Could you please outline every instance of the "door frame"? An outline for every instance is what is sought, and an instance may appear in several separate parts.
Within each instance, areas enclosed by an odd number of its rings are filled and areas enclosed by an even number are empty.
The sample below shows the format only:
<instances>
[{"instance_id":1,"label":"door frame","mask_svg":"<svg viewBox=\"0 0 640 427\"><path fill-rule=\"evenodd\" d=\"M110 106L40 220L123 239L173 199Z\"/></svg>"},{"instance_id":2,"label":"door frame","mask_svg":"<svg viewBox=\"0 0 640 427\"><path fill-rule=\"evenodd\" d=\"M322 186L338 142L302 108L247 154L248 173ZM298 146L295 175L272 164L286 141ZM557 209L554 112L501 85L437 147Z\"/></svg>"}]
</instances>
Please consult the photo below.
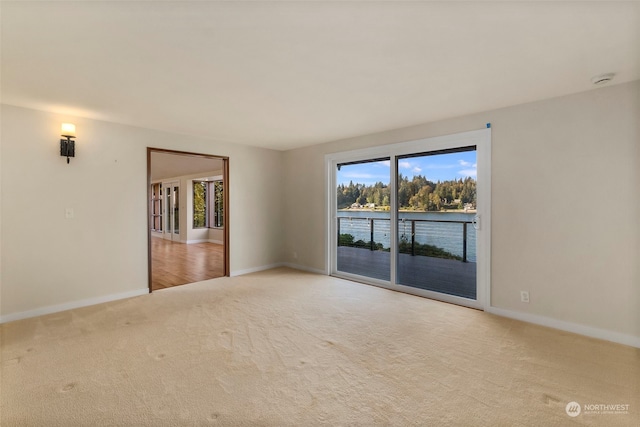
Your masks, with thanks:
<instances>
[{"instance_id":1,"label":"door frame","mask_svg":"<svg viewBox=\"0 0 640 427\"><path fill-rule=\"evenodd\" d=\"M147 147L147 201L151 199L151 154L155 152L194 157L208 158L222 160L223 164L223 202L224 206L223 217L224 224L223 237L224 251L223 270L223 274L226 278L230 276L230 220L229 197L229 157L225 156L214 155L173 150L159 148ZM149 293L152 292L152 249L151 217L150 204L147 202L147 245L148 249L147 253L148 263L148 283Z\"/></svg>"},{"instance_id":2,"label":"door frame","mask_svg":"<svg viewBox=\"0 0 640 427\"><path fill-rule=\"evenodd\" d=\"M325 272L330 275L403 292L484 310L490 307L491 261L491 127L483 129L392 144L329 154L325 156L326 197L325 202ZM397 254L393 257L394 249L390 260L391 276L389 282L337 271L337 204L335 193L337 186L335 171L338 163L354 162L386 157L390 157L390 173L391 201L390 220L393 225L398 223L397 203L397 156L443 150L454 147L463 147L476 145L477 175L477 208L479 227L477 241L477 290L476 301L397 284L396 274ZM397 249L397 231L390 234L390 246Z\"/></svg>"}]
</instances>

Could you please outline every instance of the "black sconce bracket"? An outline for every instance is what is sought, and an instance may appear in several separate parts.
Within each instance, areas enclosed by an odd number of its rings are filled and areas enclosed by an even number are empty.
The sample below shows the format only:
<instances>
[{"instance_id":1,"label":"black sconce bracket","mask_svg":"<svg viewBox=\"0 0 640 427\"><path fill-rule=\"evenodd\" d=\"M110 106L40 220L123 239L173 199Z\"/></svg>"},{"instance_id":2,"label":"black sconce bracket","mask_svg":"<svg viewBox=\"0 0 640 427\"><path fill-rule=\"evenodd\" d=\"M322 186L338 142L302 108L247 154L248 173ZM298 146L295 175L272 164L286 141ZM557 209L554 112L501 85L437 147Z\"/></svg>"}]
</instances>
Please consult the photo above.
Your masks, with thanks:
<instances>
[{"instance_id":1,"label":"black sconce bracket","mask_svg":"<svg viewBox=\"0 0 640 427\"><path fill-rule=\"evenodd\" d=\"M66 156L67 158L67 163L71 162L70 161L69 157L75 157L75 143L71 138L67 137L65 139L61 139L60 142L60 155L62 156Z\"/></svg>"}]
</instances>

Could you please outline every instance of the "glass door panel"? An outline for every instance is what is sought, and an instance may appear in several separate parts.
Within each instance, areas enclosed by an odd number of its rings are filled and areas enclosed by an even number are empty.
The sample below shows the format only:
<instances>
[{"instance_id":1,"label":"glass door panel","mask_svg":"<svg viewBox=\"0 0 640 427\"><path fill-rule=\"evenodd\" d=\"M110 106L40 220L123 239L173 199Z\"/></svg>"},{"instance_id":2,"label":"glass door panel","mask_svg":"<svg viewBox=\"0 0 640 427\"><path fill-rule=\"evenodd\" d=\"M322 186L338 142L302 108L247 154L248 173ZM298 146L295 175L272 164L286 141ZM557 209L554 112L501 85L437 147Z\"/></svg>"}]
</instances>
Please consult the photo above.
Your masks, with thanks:
<instances>
[{"instance_id":1,"label":"glass door panel","mask_svg":"<svg viewBox=\"0 0 640 427\"><path fill-rule=\"evenodd\" d=\"M476 231L474 227L477 206L476 185L476 147L466 147L397 157L397 188L398 200L397 211L398 225L396 282L398 284L473 300L477 300L476 265Z\"/></svg>"},{"instance_id":2,"label":"glass door panel","mask_svg":"<svg viewBox=\"0 0 640 427\"><path fill-rule=\"evenodd\" d=\"M179 211L179 186L175 185L173 187L173 198L172 196L173 204L173 214L172 212L174 226L173 227L173 234L180 234L179 227L180 222L179 219L180 218Z\"/></svg>"},{"instance_id":3,"label":"glass door panel","mask_svg":"<svg viewBox=\"0 0 640 427\"><path fill-rule=\"evenodd\" d=\"M165 183L163 186L163 192L165 196L164 209L163 217L165 226L164 228L163 237L168 240L180 240L180 230L179 223L180 225L179 204L179 184L175 183Z\"/></svg>"},{"instance_id":4,"label":"glass door panel","mask_svg":"<svg viewBox=\"0 0 640 427\"><path fill-rule=\"evenodd\" d=\"M171 233L172 225L172 215L171 217L172 209L173 198L172 196L171 185L163 184L163 191L165 196L164 200L163 215L164 222L163 233L163 238L170 240L172 239L172 231Z\"/></svg>"},{"instance_id":5,"label":"glass door panel","mask_svg":"<svg viewBox=\"0 0 640 427\"><path fill-rule=\"evenodd\" d=\"M337 190L336 188L337 271L386 281L390 281L390 237L391 233L390 220L390 158L384 158L337 164L336 174Z\"/></svg>"}]
</instances>

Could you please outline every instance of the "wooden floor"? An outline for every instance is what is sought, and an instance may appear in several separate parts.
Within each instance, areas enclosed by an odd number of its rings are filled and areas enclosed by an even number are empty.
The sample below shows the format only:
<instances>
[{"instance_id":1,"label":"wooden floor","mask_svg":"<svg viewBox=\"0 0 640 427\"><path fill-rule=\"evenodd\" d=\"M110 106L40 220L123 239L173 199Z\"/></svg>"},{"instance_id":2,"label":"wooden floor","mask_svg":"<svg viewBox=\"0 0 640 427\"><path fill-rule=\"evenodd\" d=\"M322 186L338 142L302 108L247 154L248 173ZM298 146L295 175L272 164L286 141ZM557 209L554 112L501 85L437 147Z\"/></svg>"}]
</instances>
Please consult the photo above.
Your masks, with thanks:
<instances>
[{"instance_id":1,"label":"wooden floor","mask_svg":"<svg viewBox=\"0 0 640 427\"><path fill-rule=\"evenodd\" d=\"M212 243L201 243L187 244L174 242L160 238L151 238L152 264L152 291L189 283L220 277L224 276L224 246Z\"/></svg>"},{"instance_id":2,"label":"wooden floor","mask_svg":"<svg viewBox=\"0 0 640 427\"><path fill-rule=\"evenodd\" d=\"M398 265L398 284L410 286L423 289L472 299L476 299L476 263L422 256L413 256L406 254L400 254ZM339 271L390 281L390 253L388 252L342 246L339 246L337 256L337 266Z\"/></svg>"}]
</instances>

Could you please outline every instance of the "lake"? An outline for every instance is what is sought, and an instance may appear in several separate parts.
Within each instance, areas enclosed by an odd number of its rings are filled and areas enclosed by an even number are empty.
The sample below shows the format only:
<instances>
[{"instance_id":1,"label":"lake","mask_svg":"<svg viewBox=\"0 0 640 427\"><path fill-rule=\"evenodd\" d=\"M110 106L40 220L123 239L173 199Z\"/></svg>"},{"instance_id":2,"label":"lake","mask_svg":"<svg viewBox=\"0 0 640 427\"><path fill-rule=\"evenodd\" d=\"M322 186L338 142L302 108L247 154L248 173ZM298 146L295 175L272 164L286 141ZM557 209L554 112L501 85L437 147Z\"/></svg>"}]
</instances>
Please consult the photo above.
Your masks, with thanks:
<instances>
[{"instance_id":1,"label":"lake","mask_svg":"<svg viewBox=\"0 0 640 427\"><path fill-rule=\"evenodd\" d=\"M476 231L470 223L474 219L475 213L455 212L411 212L399 212L398 231L400 239L405 238L411 242L411 222L415 220L415 239L417 243L433 245L459 256L463 256L463 224L452 221L465 221L469 223L466 227L467 241L467 261L476 262ZM390 248L390 212L370 211L341 210L337 212L340 226L340 233L353 235L355 241L360 240L367 242L371 240L371 219L373 219L374 242L380 243L386 248ZM432 222L435 221L450 221L450 223L444 222Z\"/></svg>"}]
</instances>

